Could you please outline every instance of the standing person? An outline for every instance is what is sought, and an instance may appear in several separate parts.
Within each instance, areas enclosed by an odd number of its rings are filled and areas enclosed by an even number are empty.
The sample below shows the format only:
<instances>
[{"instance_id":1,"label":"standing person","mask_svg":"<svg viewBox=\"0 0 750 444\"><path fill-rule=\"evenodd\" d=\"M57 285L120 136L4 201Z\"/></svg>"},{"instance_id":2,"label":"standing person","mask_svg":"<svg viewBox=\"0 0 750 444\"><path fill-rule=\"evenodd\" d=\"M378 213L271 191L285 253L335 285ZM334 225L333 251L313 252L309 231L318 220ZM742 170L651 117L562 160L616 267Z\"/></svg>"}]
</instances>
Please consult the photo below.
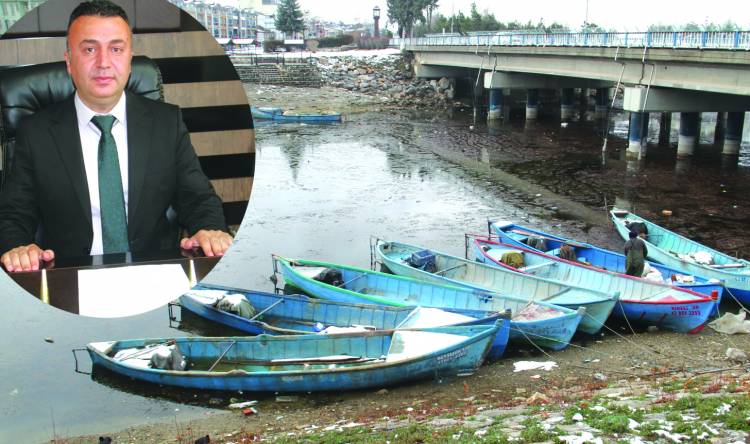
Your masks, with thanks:
<instances>
[{"instance_id":1,"label":"standing person","mask_svg":"<svg viewBox=\"0 0 750 444\"><path fill-rule=\"evenodd\" d=\"M144 98L124 91L131 71L132 35L127 16L123 9L107 0L84 1L74 9L69 19L65 57L68 72L76 89L75 95L22 120L17 133L15 159L0 198L0 262L9 272L39 269L40 264L55 258L176 248L178 241L176 227L167 220L167 211L171 206L177 213L177 222L190 234L178 243L183 249L201 248L207 256L223 255L231 244L220 199L202 171L178 107ZM41 245L36 244L36 233L41 224L43 235Z\"/></svg>"},{"instance_id":2,"label":"standing person","mask_svg":"<svg viewBox=\"0 0 750 444\"><path fill-rule=\"evenodd\" d=\"M631 276L642 277L646 258L648 254L647 248L645 242L633 231L629 231L629 239L624 246L624 252L626 256L626 274Z\"/></svg>"}]
</instances>

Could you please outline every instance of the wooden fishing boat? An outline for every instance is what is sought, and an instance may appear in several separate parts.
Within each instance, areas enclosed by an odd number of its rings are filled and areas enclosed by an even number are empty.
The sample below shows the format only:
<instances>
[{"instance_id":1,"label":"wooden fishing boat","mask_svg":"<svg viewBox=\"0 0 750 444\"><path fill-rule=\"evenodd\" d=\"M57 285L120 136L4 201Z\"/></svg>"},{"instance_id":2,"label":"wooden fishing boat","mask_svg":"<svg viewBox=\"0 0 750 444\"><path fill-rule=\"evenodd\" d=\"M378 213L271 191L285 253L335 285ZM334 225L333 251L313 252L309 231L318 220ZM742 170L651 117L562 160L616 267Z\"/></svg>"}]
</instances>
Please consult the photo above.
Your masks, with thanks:
<instances>
[{"instance_id":1,"label":"wooden fishing boat","mask_svg":"<svg viewBox=\"0 0 750 444\"><path fill-rule=\"evenodd\" d=\"M214 285L199 284L179 298L179 306L208 320L252 334L306 334L322 332L328 334L344 333L351 329L376 330L386 330L402 328L421 328L451 325L498 325L498 330L487 358L496 359L502 357L508 342L511 318L505 313L495 313L485 318L477 319L433 309L345 303L313 298L303 295L283 295L254 291L246 291ZM256 313L250 318L217 308L217 301L230 295L239 295L249 303Z\"/></svg>"},{"instance_id":2,"label":"wooden fishing boat","mask_svg":"<svg viewBox=\"0 0 750 444\"><path fill-rule=\"evenodd\" d=\"M529 343L537 346L558 350L566 347L576 330L585 309L576 311L544 302L534 302L502 295L492 292L453 286L439 285L414 279L355 267L308 260L292 260L273 255L274 271L281 274L286 282L308 294L324 299L345 302L359 303L363 302L382 305L435 307L480 319L485 318L499 312L511 311L510 342Z\"/></svg>"},{"instance_id":3,"label":"wooden fishing boat","mask_svg":"<svg viewBox=\"0 0 750 444\"><path fill-rule=\"evenodd\" d=\"M254 119L271 120L281 122L303 122L307 123L324 122L342 122L342 114L335 112L314 114L312 113L296 113L284 112L283 108L273 107L259 107L251 106L251 113Z\"/></svg>"},{"instance_id":4,"label":"wooden fishing boat","mask_svg":"<svg viewBox=\"0 0 750 444\"><path fill-rule=\"evenodd\" d=\"M593 334L600 330L615 306L618 296L584 288L576 287L536 276L518 273L514 270L499 268L416 246L395 242L389 242L377 239L372 247L374 256L394 274L445 285L454 285L483 290L488 290L501 294L531 301L542 301L576 310L580 307L585 307L585 313L578 327L580 331Z\"/></svg>"},{"instance_id":5,"label":"wooden fishing boat","mask_svg":"<svg viewBox=\"0 0 750 444\"><path fill-rule=\"evenodd\" d=\"M617 273L624 274L626 269L626 257L622 254L586 243L551 234L509 222L489 222L490 233L497 236L500 243L517 246L557 257L566 256L562 251L564 245L568 246L573 253L570 257L575 259L574 264L593 267L598 270L603 269ZM692 274L682 270L651 261L647 261L649 269L654 270L646 279L680 287L700 293L715 300L720 303L725 287L718 279L711 279L698 274ZM543 248L534 248L534 244Z\"/></svg>"},{"instance_id":6,"label":"wooden fishing boat","mask_svg":"<svg viewBox=\"0 0 750 444\"><path fill-rule=\"evenodd\" d=\"M629 228L625 225L629 222L639 222L645 225L648 233L645 240L648 250L648 258L688 274L699 275L721 281L729 292L739 301L744 304L750 303L750 261L733 257L680 235L643 218L626 210L614 209L610 211L610 216L618 232L624 239L628 239ZM701 262L701 254L710 260Z\"/></svg>"},{"instance_id":7,"label":"wooden fishing boat","mask_svg":"<svg viewBox=\"0 0 750 444\"><path fill-rule=\"evenodd\" d=\"M335 335L306 335L237 337L148 339L88 343L87 349L94 365L106 368L124 376L157 384L201 389L262 392L294 392L335 391L387 386L413 380L471 374L480 366L489 350L498 325L440 327L416 330L385 330ZM165 370L151 367L151 360L161 349L182 359L185 370Z\"/></svg>"},{"instance_id":8,"label":"wooden fishing boat","mask_svg":"<svg viewBox=\"0 0 750 444\"><path fill-rule=\"evenodd\" d=\"M682 288L609 271L575 261L562 259L554 255L540 253L516 244L512 245L495 242L486 238L475 237L472 243L473 258L478 261L575 285L607 292L619 292L618 306L613 310L612 315L619 318L625 318L632 323L651 325L656 325L661 328L679 332L696 332L703 328L708 318L715 309L716 301L710 297ZM503 260L507 253L523 255L523 266L519 268L508 265Z\"/></svg>"}]
</instances>

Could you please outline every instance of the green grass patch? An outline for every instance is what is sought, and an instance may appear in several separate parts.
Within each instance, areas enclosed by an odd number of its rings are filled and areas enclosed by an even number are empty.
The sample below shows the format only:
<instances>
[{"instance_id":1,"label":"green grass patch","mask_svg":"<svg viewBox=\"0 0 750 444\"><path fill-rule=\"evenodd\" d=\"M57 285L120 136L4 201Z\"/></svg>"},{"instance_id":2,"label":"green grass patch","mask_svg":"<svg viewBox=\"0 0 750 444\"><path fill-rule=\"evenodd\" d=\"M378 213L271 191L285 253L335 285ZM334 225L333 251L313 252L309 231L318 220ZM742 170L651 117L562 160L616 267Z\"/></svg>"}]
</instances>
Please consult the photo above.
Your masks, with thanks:
<instances>
[{"instance_id":1,"label":"green grass patch","mask_svg":"<svg viewBox=\"0 0 750 444\"><path fill-rule=\"evenodd\" d=\"M475 435L475 430L457 426L441 428L437 428L428 424L415 423L408 426L399 428L389 431L375 431L368 427L364 427L353 429L345 429L341 431L332 431L309 434L299 433L295 436L281 437L273 441L279 444L295 444L299 443L308 444L381 444L386 441L402 444L442 444L448 442L458 444L467 444L479 442L487 442L503 444L509 443L508 438L500 426L493 426L487 429L486 433L480 436Z\"/></svg>"}]
</instances>

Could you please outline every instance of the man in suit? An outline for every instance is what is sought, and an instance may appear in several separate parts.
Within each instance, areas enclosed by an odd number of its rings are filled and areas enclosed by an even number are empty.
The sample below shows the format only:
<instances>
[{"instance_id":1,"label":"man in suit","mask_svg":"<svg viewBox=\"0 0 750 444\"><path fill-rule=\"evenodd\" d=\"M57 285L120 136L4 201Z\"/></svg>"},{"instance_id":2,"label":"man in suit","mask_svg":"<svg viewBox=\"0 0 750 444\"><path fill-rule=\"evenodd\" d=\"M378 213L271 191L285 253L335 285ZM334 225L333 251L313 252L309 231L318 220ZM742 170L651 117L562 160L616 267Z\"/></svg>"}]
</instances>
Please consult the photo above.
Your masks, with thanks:
<instances>
[{"instance_id":1,"label":"man in suit","mask_svg":"<svg viewBox=\"0 0 750 444\"><path fill-rule=\"evenodd\" d=\"M132 53L132 34L125 11L107 0L92 0L79 4L70 16L65 57L68 72L76 88L75 96L24 119L17 132L15 159L0 199L0 261L8 271L38 270L42 262L49 262L55 258L173 248L178 237L165 216L170 206L177 211L179 224L191 235L179 241L182 249L201 248L207 256L223 255L233 241L227 230L220 200L200 167L178 107L142 98L124 91L130 74ZM43 234L41 246L34 241L40 223Z\"/></svg>"}]
</instances>

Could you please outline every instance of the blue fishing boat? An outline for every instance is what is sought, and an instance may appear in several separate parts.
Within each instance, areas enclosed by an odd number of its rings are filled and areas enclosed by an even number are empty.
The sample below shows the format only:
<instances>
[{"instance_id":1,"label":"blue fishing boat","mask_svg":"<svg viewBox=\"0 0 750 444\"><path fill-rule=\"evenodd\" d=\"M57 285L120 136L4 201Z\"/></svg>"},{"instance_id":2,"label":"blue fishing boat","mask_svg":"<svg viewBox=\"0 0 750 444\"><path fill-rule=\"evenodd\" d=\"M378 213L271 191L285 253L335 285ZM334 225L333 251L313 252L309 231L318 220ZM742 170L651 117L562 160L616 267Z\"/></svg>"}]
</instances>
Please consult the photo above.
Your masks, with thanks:
<instances>
[{"instance_id":1,"label":"blue fishing boat","mask_svg":"<svg viewBox=\"0 0 750 444\"><path fill-rule=\"evenodd\" d=\"M273 255L274 271L281 274L286 282L312 296L335 301L357 303L363 302L382 305L434 307L480 319L510 310L512 314L511 321L510 342L527 343L556 350L565 348L575 332L585 310L576 311L544 302L531 302L486 291L453 286L438 285L414 279L360 268L317 261L287 259Z\"/></svg>"},{"instance_id":2,"label":"blue fishing boat","mask_svg":"<svg viewBox=\"0 0 750 444\"><path fill-rule=\"evenodd\" d=\"M750 261L733 257L692 240L673 232L626 210L614 209L609 213L617 231L624 239L628 239L629 228L628 224L635 222L645 225L647 235L645 239L648 250L648 258L688 274L698 275L721 281L729 292L740 302L744 304L750 303Z\"/></svg>"},{"instance_id":3,"label":"blue fishing boat","mask_svg":"<svg viewBox=\"0 0 750 444\"><path fill-rule=\"evenodd\" d=\"M624 274L626 269L626 257L622 254L585 243L515 224L511 222L489 222L490 233L497 236L500 243L517 246L557 257L570 257L575 265L590 266L598 270L607 270L617 273ZM715 300L720 303L725 287L721 281L698 274L692 274L680 269L651 261L646 261L648 271L645 278L652 281L680 287L700 293Z\"/></svg>"},{"instance_id":4,"label":"blue fishing boat","mask_svg":"<svg viewBox=\"0 0 750 444\"><path fill-rule=\"evenodd\" d=\"M251 106L251 113L254 119L271 120L279 122L302 122L306 123L327 122L342 122L342 114L337 112L323 113L313 114L315 113L297 113L285 112L282 108L274 107L259 107Z\"/></svg>"},{"instance_id":5,"label":"blue fishing boat","mask_svg":"<svg viewBox=\"0 0 750 444\"><path fill-rule=\"evenodd\" d=\"M545 254L515 244L511 245L495 242L487 238L475 237L472 243L472 250L475 260L500 267L508 268L524 273L533 274L557 281L607 292L616 292L620 295L618 305L611 314L616 317L625 318L632 323L651 325L657 325L661 328L679 332L696 332L703 328L706 321L716 307L716 301L710 297L682 288L655 282L605 270L573 260L562 259L553 254ZM513 264L507 258L520 255L522 259Z\"/></svg>"},{"instance_id":6,"label":"blue fishing boat","mask_svg":"<svg viewBox=\"0 0 750 444\"><path fill-rule=\"evenodd\" d=\"M392 273L439 284L462 286L475 289L492 291L501 294L531 301L542 301L573 309L585 307L585 313L578 327L580 331L593 334L600 330L615 306L618 296L584 288L577 287L528 274L521 274L509 269L494 267L432 250L397 242L389 242L377 239L372 246L374 257Z\"/></svg>"},{"instance_id":7,"label":"blue fishing boat","mask_svg":"<svg viewBox=\"0 0 750 444\"><path fill-rule=\"evenodd\" d=\"M300 392L348 390L387 386L413 380L472 374L480 366L489 350L498 327L494 325L440 327L416 330L384 330L336 335L307 335L236 337L197 337L96 342L86 345L94 366L100 366L127 377L156 384L200 389L260 392ZM155 357L168 356L166 369L154 368Z\"/></svg>"},{"instance_id":8,"label":"blue fishing boat","mask_svg":"<svg viewBox=\"0 0 750 444\"><path fill-rule=\"evenodd\" d=\"M313 298L303 295L279 295L272 293L240 290L216 285L199 284L179 298L179 306L208 320L252 334L307 334L314 333L337 334L349 332L353 329L366 330L385 330L401 328L421 328L451 325L498 325L498 331L492 345L488 358L495 359L502 357L508 342L510 326L510 316L504 313L496 313L482 319L476 319L436 309L344 303ZM248 317L219 308L222 300L237 295L252 307L252 316Z\"/></svg>"}]
</instances>

